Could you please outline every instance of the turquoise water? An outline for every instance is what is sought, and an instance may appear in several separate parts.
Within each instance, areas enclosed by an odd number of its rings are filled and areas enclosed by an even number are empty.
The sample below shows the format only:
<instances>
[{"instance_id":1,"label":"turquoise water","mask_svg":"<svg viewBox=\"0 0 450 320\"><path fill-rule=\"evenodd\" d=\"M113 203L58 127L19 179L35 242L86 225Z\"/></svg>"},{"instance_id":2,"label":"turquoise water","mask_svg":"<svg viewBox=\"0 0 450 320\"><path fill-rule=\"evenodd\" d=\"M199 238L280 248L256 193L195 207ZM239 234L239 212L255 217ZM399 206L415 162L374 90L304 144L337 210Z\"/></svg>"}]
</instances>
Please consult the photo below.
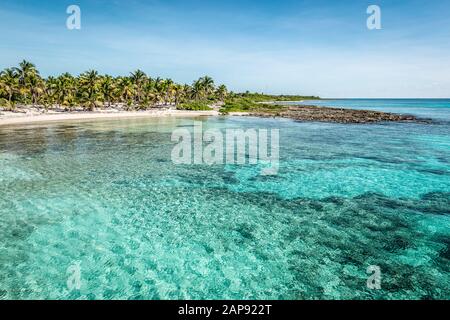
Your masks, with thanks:
<instances>
[{"instance_id":1,"label":"turquoise water","mask_svg":"<svg viewBox=\"0 0 450 320\"><path fill-rule=\"evenodd\" d=\"M412 114L419 117L428 118L444 121L450 121L450 99L337 99L333 100L310 100L302 102L301 104L309 104L323 106L348 108L357 109L374 110L386 112L403 113Z\"/></svg>"},{"instance_id":2,"label":"turquoise water","mask_svg":"<svg viewBox=\"0 0 450 320\"><path fill-rule=\"evenodd\" d=\"M173 165L170 158L174 143L169 140L174 128L191 128L193 119L137 119L59 123L0 128L0 299L7 299L309 299L450 299L450 293L450 127L446 122L361 125L303 123L287 120L229 117L199 118L205 128L278 128L280 132L280 171L276 176L261 176L259 166L207 165ZM366 268L375 264L381 268L381 290L368 290ZM77 262L81 266L80 289L68 290L68 268Z\"/></svg>"}]
</instances>

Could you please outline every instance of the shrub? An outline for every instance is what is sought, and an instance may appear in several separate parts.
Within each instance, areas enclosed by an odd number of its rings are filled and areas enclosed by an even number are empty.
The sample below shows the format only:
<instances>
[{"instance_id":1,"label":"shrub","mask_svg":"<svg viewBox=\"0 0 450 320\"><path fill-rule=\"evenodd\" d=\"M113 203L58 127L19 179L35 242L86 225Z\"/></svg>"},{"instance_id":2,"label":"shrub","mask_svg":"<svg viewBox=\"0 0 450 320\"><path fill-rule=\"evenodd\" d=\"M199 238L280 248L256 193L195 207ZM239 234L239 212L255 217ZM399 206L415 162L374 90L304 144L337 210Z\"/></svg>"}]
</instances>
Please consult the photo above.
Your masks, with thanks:
<instances>
[{"instance_id":1,"label":"shrub","mask_svg":"<svg viewBox=\"0 0 450 320\"><path fill-rule=\"evenodd\" d=\"M179 110L202 111L205 111L212 110L208 105L208 103L204 101L192 101L194 102L189 102L178 105L177 108Z\"/></svg>"}]
</instances>

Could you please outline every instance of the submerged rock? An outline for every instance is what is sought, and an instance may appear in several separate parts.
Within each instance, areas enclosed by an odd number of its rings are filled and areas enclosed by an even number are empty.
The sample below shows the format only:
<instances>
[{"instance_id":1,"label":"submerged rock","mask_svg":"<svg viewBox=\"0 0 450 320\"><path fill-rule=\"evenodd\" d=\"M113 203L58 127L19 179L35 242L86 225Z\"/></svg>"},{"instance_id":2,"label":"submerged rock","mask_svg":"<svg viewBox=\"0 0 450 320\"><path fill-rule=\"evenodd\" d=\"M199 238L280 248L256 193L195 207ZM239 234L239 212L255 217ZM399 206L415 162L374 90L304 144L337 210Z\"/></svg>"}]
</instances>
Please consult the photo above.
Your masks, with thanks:
<instances>
[{"instance_id":1,"label":"submerged rock","mask_svg":"<svg viewBox=\"0 0 450 320\"><path fill-rule=\"evenodd\" d=\"M252 116L269 117L278 117L289 118L301 121L316 121L323 122L346 123L365 123L388 122L418 121L417 117L410 115L405 115L365 110L359 110L339 108L335 108L311 106L294 106L286 108L285 110L279 110L275 112L267 112L265 111L248 113Z\"/></svg>"}]
</instances>

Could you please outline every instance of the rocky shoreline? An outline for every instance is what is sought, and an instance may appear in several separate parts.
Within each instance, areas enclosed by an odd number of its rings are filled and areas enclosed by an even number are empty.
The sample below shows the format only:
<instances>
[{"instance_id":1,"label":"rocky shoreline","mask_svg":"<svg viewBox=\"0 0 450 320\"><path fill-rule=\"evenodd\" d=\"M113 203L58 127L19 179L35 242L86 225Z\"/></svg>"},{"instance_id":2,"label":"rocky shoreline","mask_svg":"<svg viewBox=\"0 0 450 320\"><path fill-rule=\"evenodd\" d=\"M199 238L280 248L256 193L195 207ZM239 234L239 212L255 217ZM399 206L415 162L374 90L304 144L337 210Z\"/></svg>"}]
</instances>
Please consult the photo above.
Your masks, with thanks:
<instances>
[{"instance_id":1,"label":"rocky shoreline","mask_svg":"<svg viewBox=\"0 0 450 320\"><path fill-rule=\"evenodd\" d=\"M273 111L267 110L247 113L248 116L267 117L277 117L288 118L300 121L327 122L336 123L358 123L362 124L367 123L392 122L411 122L419 121L415 116L381 112L377 111L361 110L338 108L311 106L291 106L281 110Z\"/></svg>"},{"instance_id":2,"label":"rocky shoreline","mask_svg":"<svg viewBox=\"0 0 450 320\"><path fill-rule=\"evenodd\" d=\"M312 122L320 122L356 124L388 122L430 122L426 119L419 119L414 116L375 111L325 107L313 106L281 106L275 109L261 107L260 109L246 112L236 112L224 113L229 115L238 116L272 117L287 118L299 121ZM0 125L11 124L21 124L30 122L71 120L80 119L107 118L159 116L210 116L219 115L219 110L203 111L193 111L168 109L155 109L144 111L123 111L113 108L101 110L94 112L87 112L79 110L69 112L60 110L47 110L28 107L18 109L14 112L6 111L0 111Z\"/></svg>"}]
</instances>

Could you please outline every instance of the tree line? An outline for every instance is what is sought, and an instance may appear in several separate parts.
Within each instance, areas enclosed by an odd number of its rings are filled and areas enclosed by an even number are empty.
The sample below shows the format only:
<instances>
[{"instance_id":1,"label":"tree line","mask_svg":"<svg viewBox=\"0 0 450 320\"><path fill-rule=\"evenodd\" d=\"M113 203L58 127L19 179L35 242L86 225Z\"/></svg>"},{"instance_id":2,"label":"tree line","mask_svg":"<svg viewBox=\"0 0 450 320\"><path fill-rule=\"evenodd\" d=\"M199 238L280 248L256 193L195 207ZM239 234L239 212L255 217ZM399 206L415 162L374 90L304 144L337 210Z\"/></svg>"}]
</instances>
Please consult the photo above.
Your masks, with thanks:
<instances>
[{"instance_id":1,"label":"tree line","mask_svg":"<svg viewBox=\"0 0 450 320\"><path fill-rule=\"evenodd\" d=\"M100 108L121 107L127 110L143 110L161 105L180 105L186 103L212 103L225 100L229 94L226 85L216 86L213 79L208 76L201 77L190 85L176 83L171 79L153 78L140 70L133 71L129 76L117 76L101 75L95 70L86 71L78 76L74 76L69 73L65 73L55 77L51 76L44 78L33 63L23 60L17 67L7 68L0 73L0 106L8 110L13 110L20 105L24 105L47 109L54 108L63 109L69 111L79 107L91 111Z\"/></svg>"}]
</instances>

